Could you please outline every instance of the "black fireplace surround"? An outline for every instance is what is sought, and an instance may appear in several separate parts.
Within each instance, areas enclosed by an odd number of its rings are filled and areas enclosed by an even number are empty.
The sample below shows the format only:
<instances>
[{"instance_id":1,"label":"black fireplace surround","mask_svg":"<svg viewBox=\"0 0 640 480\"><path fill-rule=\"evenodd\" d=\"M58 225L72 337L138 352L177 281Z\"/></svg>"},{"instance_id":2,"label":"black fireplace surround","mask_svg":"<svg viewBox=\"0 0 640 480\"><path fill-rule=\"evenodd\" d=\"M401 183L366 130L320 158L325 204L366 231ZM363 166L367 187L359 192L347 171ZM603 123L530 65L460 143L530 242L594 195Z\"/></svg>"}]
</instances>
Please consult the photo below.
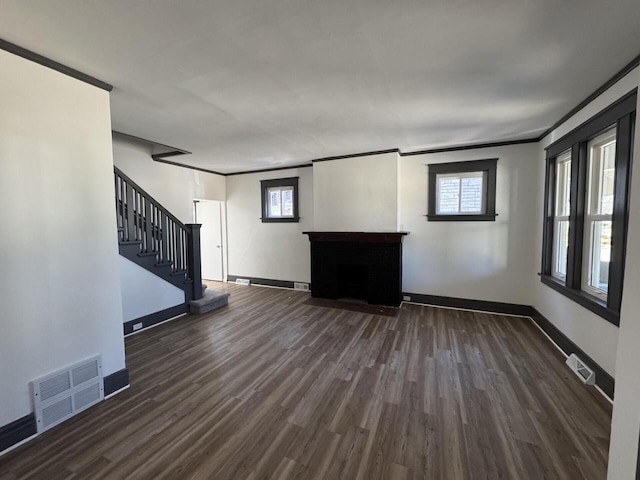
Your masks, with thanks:
<instances>
[{"instance_id":1,"label":"black fireplace surround","mask_svg":"<svg viewBox=\"0 0 640 480\"><path fill-rule=\"evenodd\" d=\"M308 235L311 245L311 274L312 296L317 298L338 299L346 298L364 300L373 305L399 306L402 300L402 239L408 232L302 232Z\"/></svg>"}]
</instances>

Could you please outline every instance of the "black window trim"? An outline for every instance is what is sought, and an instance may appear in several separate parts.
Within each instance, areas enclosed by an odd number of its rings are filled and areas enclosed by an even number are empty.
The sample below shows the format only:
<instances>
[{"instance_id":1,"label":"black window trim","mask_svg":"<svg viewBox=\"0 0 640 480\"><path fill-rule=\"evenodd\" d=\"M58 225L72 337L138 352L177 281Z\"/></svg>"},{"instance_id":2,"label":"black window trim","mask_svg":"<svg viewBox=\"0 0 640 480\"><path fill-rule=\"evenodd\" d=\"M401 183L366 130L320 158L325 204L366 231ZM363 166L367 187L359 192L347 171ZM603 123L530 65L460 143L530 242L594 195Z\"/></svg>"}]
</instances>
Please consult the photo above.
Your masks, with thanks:
<instances>
[{"instance_id":1,"label":"black window trim","mask_svg":"<svg viewBox=\"0 0 640 480\"><path fill-rule=\"evenodd\" d=\"M615 325L619 326L626 252L629 200L637 92L636 88L553 143L546 148L545 194L541 282ZM587 164L588 158L587 145L589 141L614 125L616 126L616 167L611 253L611 261L609 269L609 288L606 302L583 291L581 284L582 274L584 219L585 215ZM552 276L553 232L555 206L556 160L558 156L571 148L571 175L569 235L569 243L566 279L562 280Z\"/></svg>"},{"instance_id":2,"label":"black window trim","mask_svg":"<svg viewBox=\"0 0 640 480\"><path fill-rule=\"evenodd\" d=\"M299 222L298 186L299 177L290 177L286 178L273 179L265 180L261 180L261 198L262 212L261 219L262 223L294 223ZM293 187L294 217L268 217L266 195L267 197L267 189L276 187Z\"/></svg>"},{"instance_id":3,"label":"black window trim","mask_svg":"<svg viewBox=\"0 0 640 480\"><path fill-rule=\"evenodd\" d=\"M490 158L486 159L432 164L428 164L428 212L427 217L428 221L495 221L496 189L496 175L498 158ZM480 214L467 214L445 215L436 213L436 183L437 175L442 174L473 172L478 172L481 171L486 173L485 206L485 212Z\"/></svg>"}]
</instances>

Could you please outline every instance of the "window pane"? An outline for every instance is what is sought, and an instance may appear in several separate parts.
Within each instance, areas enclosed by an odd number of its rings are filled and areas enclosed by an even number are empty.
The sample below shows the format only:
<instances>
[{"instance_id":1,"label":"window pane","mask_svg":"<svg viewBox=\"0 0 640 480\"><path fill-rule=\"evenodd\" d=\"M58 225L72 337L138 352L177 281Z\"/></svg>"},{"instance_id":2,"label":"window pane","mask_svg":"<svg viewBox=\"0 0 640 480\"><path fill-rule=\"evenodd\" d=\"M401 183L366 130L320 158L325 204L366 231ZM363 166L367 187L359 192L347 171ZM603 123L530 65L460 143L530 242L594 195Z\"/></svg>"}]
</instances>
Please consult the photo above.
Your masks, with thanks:
<instances>
[{"instance_id":1,"label":"window pane","mask_svg":"<svg viewBox=\"0 0 640 480\"><path fill-rule=\"evenodd\" d=\"M268 189L269 201L269 217L281 217L281 197L279 188Z\"/></svg>"},{"instance_id":2,"label":"window pane","mask_svg":"<svg viewBox=\"0 0 640 480\"><path fill-rule=\"evenodd\" d=\"M589 171L588 196L588 212L591 214L598 214L611 215L613 211L614 183L615 175L616 135L616 129L613 128L589 142L588 146L589 156L588 173Z\"/></svg>"},{"instance_id":3,"label":"window pane","mask_svg":"<svg viewBox=\"0 0 640 480\"><path fill-rule=\"evenodd\" d=\"M611 246L612 218L614 199L616 142L616 128L614 127L588 142L587 187L587 207L585 216L582 290L606 300L607 296Z\"/></svg>"},{"instance_id":4,"label":"window pane","mask_svg":"<svg viewBox=\"0 0 640 480\"><path fill-rule=\"evenodd\" d=\"M553 233L554 237L552 256L553 260L552 275L561 279L565 279L567 267L570 202L571 174L571 151L570 149L557 156L556 160L555 210L554 229Z\"/></svg>"},{"instance_id":5,"label":"window pane","mask_svg":"<svg viewBox=\"0 0 640 480\"><path fill-rule=\"evenodd\" d=\"M482 194L483 176L481 172L478 172L478 176L463 178L461 180L460 211L464 213L482 213Z\"/></svg>"},{"instance_id":6,"label":"window pane","mask_svg":"<svg viewBox=\"0 0 640 480\"><path fill-rule=\"evenodd\" d=\"M436 213L445 215L468 214L479 214L484 213L484 208L485 174L481 171L476 172L465 172L457 174L442 174L436 176Z\"/></svg>"},{"instance_id":7,"label":"window pane","mask_svg":"<svg viewBox=\"0 0 640 480\"><path fill-rule=\"evenodd\" d=\"M569 221L567 220L556 221L556 227L554 231L554 270L553 275L559 278L565 278L567 266L568 245Z\"/></svg>"},{"instance_id":8,"label":"window pane","mask_svg":"<svg viewBox=\"0 0 640 480\"><path fill-rule=\"evenodd\" d=\"M437 214L458 214L460 205L460 177L444 176L438 176L437 187Z\"/></svg>"},{"instance_id":9,"label":"window pane","mask_svg":"<svg viewBox=\"0 0 640 480\"><path fill-rule=\"evenodd\" d=\"M571 168L571 151L569 150L557 156L556 165L556 216L569 216L570 208L570 190Z\"/></svg>"},{"instance_id":10,"label":"window pane","mask_svg":"<svg viewBox=\"0 0 640 480\"><path fill-rule=\"evenodd\" d=\"M611 247L611 221L592 221L588 229L590 238L588 256L587 286L603 293L608 292L608 282Z\"/></svg>"},{"instance_id":11,"label":"window pane","mask_svg":"<svg viewBox=\"0 0 640 480\"><path fill-rule=\"evenodd\" d=\"M282 190L282 201L283 211L282 216L291 217L294 215L293 208L293 188L286 187L288 188Z\"/></svg>"}]
</instances>

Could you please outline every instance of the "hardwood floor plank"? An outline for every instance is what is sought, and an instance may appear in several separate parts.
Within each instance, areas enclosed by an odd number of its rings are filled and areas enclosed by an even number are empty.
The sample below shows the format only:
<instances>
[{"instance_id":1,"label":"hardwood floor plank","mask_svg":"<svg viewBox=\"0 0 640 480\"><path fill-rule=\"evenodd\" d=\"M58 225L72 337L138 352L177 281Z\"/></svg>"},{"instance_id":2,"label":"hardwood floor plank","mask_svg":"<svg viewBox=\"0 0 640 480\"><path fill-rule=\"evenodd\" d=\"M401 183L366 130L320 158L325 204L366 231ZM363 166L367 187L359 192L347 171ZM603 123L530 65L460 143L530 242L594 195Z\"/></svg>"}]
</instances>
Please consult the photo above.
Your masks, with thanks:
<instances>
[{"instance_id":1,"label":"hardwood floor plank","mask_svg":"<svg viewBox=\"0 0 640 480\"><path fill-rule=\"evenodd\" d=\"M309 293L211 282L211 287L232 292L229 306L210 314L184 317L125 339L131 387L0 458L0 477L10 479L235 479L461 480L468 479L603 479L606 475L611 407L593 388L586 387L564 366L562 357L529 319L407 304L393 317L308 305Z\"/></svg>"}]
</instances>

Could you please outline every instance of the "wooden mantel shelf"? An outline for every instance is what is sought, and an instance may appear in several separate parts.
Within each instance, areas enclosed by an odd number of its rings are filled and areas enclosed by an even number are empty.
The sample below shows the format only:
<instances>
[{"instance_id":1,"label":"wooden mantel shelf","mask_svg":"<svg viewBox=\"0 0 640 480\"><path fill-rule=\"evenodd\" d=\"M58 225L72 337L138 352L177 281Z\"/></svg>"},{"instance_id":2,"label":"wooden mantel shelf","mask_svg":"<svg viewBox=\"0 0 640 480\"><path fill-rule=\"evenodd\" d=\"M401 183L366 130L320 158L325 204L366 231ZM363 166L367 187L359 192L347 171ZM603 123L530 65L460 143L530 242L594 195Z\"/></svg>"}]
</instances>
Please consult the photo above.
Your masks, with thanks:
<instances>
[{"instance_id":1,"label":"wooden mantel shelf","mask_svg":"<svg viewBox=\"0 0 640 480\"><path fill-rule=\"evenodd\" d=\"M318 231L308 231L302 233L309 236L310 242L348 242L371 243L401 243L404 236L410 232L340 232Z\"/></svg>"}]
</instances>

